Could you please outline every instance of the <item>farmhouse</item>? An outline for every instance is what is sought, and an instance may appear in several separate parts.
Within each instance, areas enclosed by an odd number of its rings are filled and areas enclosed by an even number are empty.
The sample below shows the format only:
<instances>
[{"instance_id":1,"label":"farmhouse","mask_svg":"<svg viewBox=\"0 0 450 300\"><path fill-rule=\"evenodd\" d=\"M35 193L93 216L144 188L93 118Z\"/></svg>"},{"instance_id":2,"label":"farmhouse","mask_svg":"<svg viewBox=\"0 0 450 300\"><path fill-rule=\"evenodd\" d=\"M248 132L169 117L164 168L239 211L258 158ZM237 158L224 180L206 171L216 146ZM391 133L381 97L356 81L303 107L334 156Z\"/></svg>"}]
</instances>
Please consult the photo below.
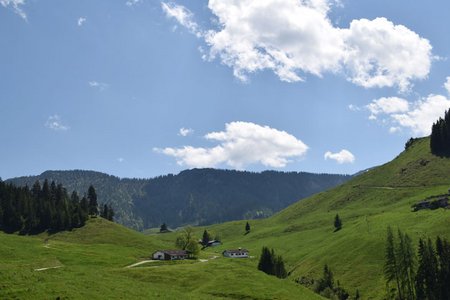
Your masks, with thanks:
<instances>
[{"instance_id":1,"label":"farmhouse","mask_svg":"<svg viewBox=\"0 0 450 300\"><path fill-rule=\"evenodd\" d=\"M207 246L210 247L221 245L221 241L217 240L212 240L208 242Z\"/></svg>"},{"instance_id":2,"label":"farmhouse","mask_svg":"<svg viewBox=\"0 0 450 300\"><path fill-rule=\"evenodd\" d=\"M248 254L249 252L248 250L239 248L239 249L230 250L226 250L222 253L224 257L235 258L248 258Z\"/></svg>"},{"instance_id":3,"label":"farmhouse","mask_svg":"<svg viewBox=\"0 0 450 300\"><path fill-rule=\"evenodd\" d=\"M188 251L184 250L157 250L152 254L152 258L155 260L183 260L189 257L189 255Z\"/></svg>"}]
</instances>

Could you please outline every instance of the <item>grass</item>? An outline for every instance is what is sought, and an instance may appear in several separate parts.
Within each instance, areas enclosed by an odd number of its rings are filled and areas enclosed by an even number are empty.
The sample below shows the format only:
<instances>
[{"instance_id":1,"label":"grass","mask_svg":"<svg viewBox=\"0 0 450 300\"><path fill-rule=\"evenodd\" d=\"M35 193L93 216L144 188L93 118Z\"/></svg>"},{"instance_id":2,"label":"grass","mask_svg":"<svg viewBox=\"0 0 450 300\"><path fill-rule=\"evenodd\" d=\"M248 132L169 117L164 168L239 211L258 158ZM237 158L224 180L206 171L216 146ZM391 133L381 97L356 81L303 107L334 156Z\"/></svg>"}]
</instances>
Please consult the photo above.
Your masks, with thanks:
<instances>
[{"instance_id":1,"label":"grass","mask_svg":"<svg viewBox=\"0 0 450 300\"><path fill-rule=\"evenodd\" d=\"M268 219L250 221L251 233L245 234L245 220L194 228L197 237L201 237L204 229L221 236L223 245L201 251L200 259L210 259L206 262L147 265L128 269L123 267L148 258L154 250L172 248L177 232L157 234L150 231L145 234L138 233L99 218L90 220L84 228L53 235L25 236L0 234L0 299L53 299L59 296L63 299L109 298L116 299L318 299L321 298L293 281L301 277L320 278L324 263L329 265L342 286L352 294L358 289L363 299L383 299L385 295L385 283L383 277L384 248L387 225L404 230L416 241L421 237L433 237L440 235L450 239L450 211L442 209L411 212L411 205L431 196L447 193L450 186L450 159L435 157L429 153L429 139L422 139L417 141L406 151L389 163L371 170L332 190L318 194L296 203ZM284 257L290 276L282 280L257 271L256 266L262 246L268 246ZM220 256L223 249L242 247L250 250L251 259L227 259ZM338 212L343 222L343 229L335 233L333 226L334 217ZM38 272L33 269L55 266L63 267ZM220 257L212 260L213 255Z\"/></svg>"}]
</instances>

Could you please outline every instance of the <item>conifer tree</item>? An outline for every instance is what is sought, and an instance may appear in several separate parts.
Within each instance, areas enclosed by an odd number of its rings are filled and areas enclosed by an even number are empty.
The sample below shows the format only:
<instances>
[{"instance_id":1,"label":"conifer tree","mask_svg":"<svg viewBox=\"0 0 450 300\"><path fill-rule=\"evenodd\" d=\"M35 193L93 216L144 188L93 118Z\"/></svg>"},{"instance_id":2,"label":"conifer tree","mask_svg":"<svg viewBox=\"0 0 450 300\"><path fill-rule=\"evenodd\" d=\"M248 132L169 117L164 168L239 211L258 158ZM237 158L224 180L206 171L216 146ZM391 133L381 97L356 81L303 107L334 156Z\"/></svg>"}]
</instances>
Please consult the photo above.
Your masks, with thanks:
<instances>
[{"instance_id":1,"label":"conifer tree","mask_svg":"<svg viewBox=\"0 0 450 300\"><path fill-rule=\"evenodd\" d=\"M272 252L268 249L270 248L264 246L262 249L260 259L258 265L258 270L265 272L266 274L273 275L274 271L274 268Z\"/></svg>"},{"instance_id":2,"label":"conifer tree","mask_svg":"<svg viewBox=\"0 0 450 300\"><path fill-rule=\"evenodd\" d=\"M166 223L163 223L160 228L160 232L167 232L168 230Z\"/></svg>"},{"instance_id":3,"label":"conifer tree","mask_svg":"<svg viewBox=\"0 0 450 300\"><path fill-rule=\"evenodd\" d=\"M251 228L250 229L250 225L248 221L246 223L245 229L246 233L249 233Z\"/></svg>"},{"instance_id":4,"label":"conifer tree","mask_svg":"<svg viewBox=\"0 0 450 300\"><path fill-rule=\"evenodd\" d=\"M388 227L387 230L386 246L385 253L385 258L384 273L388 286L391 282L395 282L399 298L403 300L402 290L400 286L400 280L398 270L398 264L396 254L396 250L394 242L394 236L391 227Z\"/></svg>"},{"instance_id":5,"label":"conifer tree","mask_svg":"<svg viewBox=\"0 0 450 300\"><path fill-rule=\"evenodd\" d=\"M91 184L88 190L89 209L89 215L97 216L99 212L98 211L97 195L95 189Z\"/></svg>"},{"instance_id":6,"label":"conifer tree","mask_svg":"<svg viewBox=\"0 0 450 300\"><path fill-rule=\"evenodd\" d=\"M207 246L209 241L210 241L210 236L208 232L206 231L208 230L204 230L202 238L202 244L205 248Z\"/></svg>"},{"instance_id":7,"label":"conifer tree","mask_svg":"<svg viewBox=\"0 0 450 300\"><path fill-rule=\"evenodd\" d=\"M334 222L335 231L339 231L342 227L342 221L339 216L340 215L336 214Z\"/></svg>"}]
</instances>

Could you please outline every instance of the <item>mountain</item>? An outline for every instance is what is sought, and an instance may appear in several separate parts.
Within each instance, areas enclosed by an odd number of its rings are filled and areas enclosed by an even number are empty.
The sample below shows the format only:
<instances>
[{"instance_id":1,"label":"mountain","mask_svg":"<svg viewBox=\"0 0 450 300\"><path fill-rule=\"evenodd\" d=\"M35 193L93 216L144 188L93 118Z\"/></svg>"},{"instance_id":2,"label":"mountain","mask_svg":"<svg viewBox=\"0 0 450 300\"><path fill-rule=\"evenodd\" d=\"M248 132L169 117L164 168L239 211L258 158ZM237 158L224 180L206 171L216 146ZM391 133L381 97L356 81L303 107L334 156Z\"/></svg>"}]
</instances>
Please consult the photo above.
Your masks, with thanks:
<instances>
[{"instance_id":1,"label":"mountain","mask_svg":"<svg viewBox=\"0 0 450 300\"><path fill-rule=\"evenodd\" d=\"M193 224L202 225L241 219L252 219L270 216L298 200L341 184L349 180L352 176L345 175L323 174L314 174L302 172L285 172L267 171L259 173L227 170L205 169L193 169L184 171L176 175L171 174L150 179L124 179L98 172L78 170L68 171L47 171L37 176L20 177L6 180L17 185L30 186L37 180L42 181L46 179L63 184L70 193L73 189L83 196L91 184L96 188L99 203L105 202L111 204L115 208L117 222L129 227L140 230L153 227L159 227L163 222L173 228L187 224Z\"/></svg>"}]
</instances>

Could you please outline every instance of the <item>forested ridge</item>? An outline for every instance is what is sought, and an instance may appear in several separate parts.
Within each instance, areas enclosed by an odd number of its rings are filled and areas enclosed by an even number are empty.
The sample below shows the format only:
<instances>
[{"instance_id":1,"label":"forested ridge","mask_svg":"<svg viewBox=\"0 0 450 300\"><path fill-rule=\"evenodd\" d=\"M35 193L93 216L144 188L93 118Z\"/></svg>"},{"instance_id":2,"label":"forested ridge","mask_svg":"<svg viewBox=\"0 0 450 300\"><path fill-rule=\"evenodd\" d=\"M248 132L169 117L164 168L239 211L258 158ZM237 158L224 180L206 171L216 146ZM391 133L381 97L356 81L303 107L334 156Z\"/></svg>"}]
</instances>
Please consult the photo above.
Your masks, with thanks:
<instances>
[{"instance_id":1,"label":"forested ridge","mask_svg":"<svg viewBox=\"0 0 450 300\"><path fill-rule=\"evenodd\" d=\"M18 231L22 234L32 234L47 231L54 232L71 229L83 226L90 216L97 216L99 213L96 193L93 186L89 187L87 196L80 198L75 190L70 196L62 184L56 184L53 180L50 184L48 180L44 180L43 185L38 181L34 183L30 190L29 186L19 187L0 181L0 230L8 232L14 232ZM111 208L104 204L101 215L112 220L113 212Z\"/></svg>"},{"instance_id":2,"label":"forested ridge","mask_svg":"<svg viewBox=\"0 0 450 300\"><path fill-rule=\"evenodd\" d=\"M172 228L186 224L209 224L233 220L259 218L268 216L301 199L343 183L350 179L349 175L317 174L301 172L287 172L267 171L259 173L242 171L207 169L193 169L184 171L176 175L171 174L150 179L124 179L98 172L78 170L70 171L47 171L38 176L32 176L15 178L8 181L22 186L26 185L30 186L37 180L42 181L46 179L61 183L70 191L75 190L82 196L91 184L95 186L100 202L109 203L115 208L115 221L129 227L140 230L153 227L159 227L163 222Z\"/></svg>"}]
</instances>

